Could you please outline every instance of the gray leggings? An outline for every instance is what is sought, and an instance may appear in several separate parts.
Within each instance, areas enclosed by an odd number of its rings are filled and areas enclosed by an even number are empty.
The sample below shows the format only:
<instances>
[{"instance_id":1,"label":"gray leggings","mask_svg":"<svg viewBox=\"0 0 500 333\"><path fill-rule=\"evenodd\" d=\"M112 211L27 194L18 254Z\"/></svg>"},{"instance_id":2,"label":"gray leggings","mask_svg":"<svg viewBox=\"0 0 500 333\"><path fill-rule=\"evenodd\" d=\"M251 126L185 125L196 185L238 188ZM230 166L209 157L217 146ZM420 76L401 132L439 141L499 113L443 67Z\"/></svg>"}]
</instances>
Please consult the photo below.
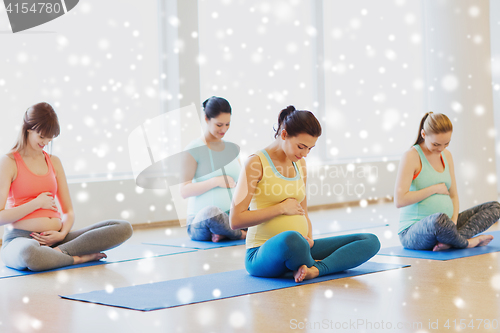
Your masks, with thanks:
<instances>
[{"instance_id":1,"label":"gray leggings","mask_svg":"<svg viewBox=\"0 0 500 333\"><path fill-rule=\"evenodd\" d=\"M31 231L16 229L9 230L5 229L1 252L0 250L1 257L6 266L19 270L28 269L32 271L42 271L71 265L75 262L72 256L78 256L89 254L96 253L116 247L132 236L132 228L129 222L116 220L106 220L75 231L69 232L63 241L50 247L46 246L42 246L34 239L30 236ZM59 247L62 253L52 248Z\"/></svg>"},{"instance_id":2,"label":"gray leggings","mask_svg":"<svg viewBox=\"0 0 500 333\"><path fill-rule=\"evenodd\" d=\"M498 220L500 216L500 202L492 201L471 208L464 211L458 215L457 226L446 214L440 213L436 213L424 218L403 231L399 235L400 241L405 248L417 250L427 250L431 249L439 242L450 245L456 248L466 248L468 245L468 239L486 230Z\"/></svg>"},{"instance_id":3,"label":"gray leggings","mask_svg":"<svg viewBox=\"0 0 500 333\"><path fill-rule=\"evenodd\" d=\"M240 239L242 235L241 230L232 230L229 224L229 215L216 206L209 206L201 210L194 216L187 217L187 230L188 234L192 240L205 241L211 241L212 234L216 234L225 236L230 239Z\"/></svg>"}]
</instances>

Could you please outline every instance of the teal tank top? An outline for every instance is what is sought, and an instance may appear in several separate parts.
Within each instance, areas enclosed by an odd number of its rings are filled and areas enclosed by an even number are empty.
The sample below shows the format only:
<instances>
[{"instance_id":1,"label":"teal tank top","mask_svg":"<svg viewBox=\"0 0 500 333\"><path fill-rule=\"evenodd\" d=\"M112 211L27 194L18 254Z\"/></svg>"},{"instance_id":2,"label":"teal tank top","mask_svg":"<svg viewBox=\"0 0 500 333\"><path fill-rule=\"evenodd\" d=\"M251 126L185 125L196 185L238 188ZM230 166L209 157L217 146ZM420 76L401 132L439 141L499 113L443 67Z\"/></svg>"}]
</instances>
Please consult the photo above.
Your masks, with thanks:
<instances>
[{"instance_id":1,"label":"teal tank top","mask_svg":"<svg viewBox=\"0 0 500 333\"><path fill-rule=\"evenodd\" d=\"M197 167L192 183L205 181L215 177L223 175L222 170L217 165L219 160L227 161L229 156L235 156L229 163L224 166L224 171L226 175L232 177L235 182L237 182L240 174L241 167L238 161L239 150L235 144L223 142L226 143L223 151L213 151L206 146L202 138L199 138L188 144L184 150L190 153L197 163ZM228 188L216 187L198 196L188 198L188 205L187 216L193 216L202 209L208 206L215 206L226 212L230 211L232 197L234 188ZM198 147L203 147L204 145L207 149L191 149Z\"/></svg>"},{"instance_id":2,"label":"teal tank top","mask_svg":"<svg viewBox=\"0 0 500 333\"><path fill-rule=\"evenodd\" d=\"M398 233L400 233L415 223L428 216L437 213L443 213L447 215L451 218L454 210L453 203L449 195L437 194L433 194L422 201L400 208L400 219ZM443 152L441 155L445 165L445 170L441 173L437 172L428 161L419 144L413 146L417 151L420 157L422 168L417 177L413 179L410 187L410 191L417 191L430 186L444 182L448 189L451 187L451 177L448 163Z\"/></svg>"}]
</instances>

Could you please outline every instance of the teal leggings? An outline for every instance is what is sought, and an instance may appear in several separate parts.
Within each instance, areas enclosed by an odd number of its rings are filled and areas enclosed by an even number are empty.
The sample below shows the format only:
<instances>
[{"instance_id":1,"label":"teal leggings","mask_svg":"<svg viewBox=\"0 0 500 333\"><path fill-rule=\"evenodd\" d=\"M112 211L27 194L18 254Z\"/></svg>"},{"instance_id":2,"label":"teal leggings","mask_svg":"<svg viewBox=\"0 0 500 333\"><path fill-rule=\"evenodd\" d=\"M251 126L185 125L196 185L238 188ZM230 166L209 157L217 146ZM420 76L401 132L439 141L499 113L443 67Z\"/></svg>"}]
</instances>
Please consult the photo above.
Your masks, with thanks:
<instances>
[{"instance_id":1,"label":"teal leggings","mask_svg":"<svg viewBox=\"0 0 500 333\"><path fill-rule=\"evenodd\" d=\"M295 271L304 264L308 267L314 266L318 268L320 276L342 271L359 266L375 255L381 247L378 238L372 234L364 233L330 237L314 240L314 245L311 249L306 239L299 233L295 231L285 231L271 238L259 247L247 249L245 265L249 275L264 277L278 277L289 271Z\"/></svg>"}]
</instances>

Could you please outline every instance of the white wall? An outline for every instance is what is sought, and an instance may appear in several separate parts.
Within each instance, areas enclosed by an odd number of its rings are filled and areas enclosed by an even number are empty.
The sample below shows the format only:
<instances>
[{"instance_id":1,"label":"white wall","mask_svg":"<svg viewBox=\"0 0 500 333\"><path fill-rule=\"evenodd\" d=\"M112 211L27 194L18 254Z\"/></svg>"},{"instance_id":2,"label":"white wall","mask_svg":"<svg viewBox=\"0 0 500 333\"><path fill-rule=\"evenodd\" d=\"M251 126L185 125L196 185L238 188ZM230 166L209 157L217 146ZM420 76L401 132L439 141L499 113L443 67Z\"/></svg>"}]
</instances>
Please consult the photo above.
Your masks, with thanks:
<instances>
[{"instance_id":1,"label":"white wall","mask_svg":"<svg viewBox=\"0 0 500 333\"><path fill-rule=\"evenodd\" d=\"M492 60L491 67L493 94L493 102L496 134L496 157L500 156L500 137L498 129L500 129L500 2L495 0L490 0L489 4L490 8L489 14L490 32L490 36L491 56ZM497 178L500 177L500 163L497 163ZM497 189L500 194L500 182L497 182Z\"/></svg>"},{"instance_id":2,"label":"white wall","mask_svg":"<svg viewBox=\"0 0 500 333\"><path fill-rule=\"evenodd\" d=\"M425 0L424 5L425 26L424 28L426 81L428 85L426 102L428 110L447 114L453 122L454 130L449 150L453 153L461 210L486 201L497 200L495 140L494 136L495 128L494 124L490 63L490 44L489 1L464 0L459 2L450 0Z\"/></svg>"}]
</instances>

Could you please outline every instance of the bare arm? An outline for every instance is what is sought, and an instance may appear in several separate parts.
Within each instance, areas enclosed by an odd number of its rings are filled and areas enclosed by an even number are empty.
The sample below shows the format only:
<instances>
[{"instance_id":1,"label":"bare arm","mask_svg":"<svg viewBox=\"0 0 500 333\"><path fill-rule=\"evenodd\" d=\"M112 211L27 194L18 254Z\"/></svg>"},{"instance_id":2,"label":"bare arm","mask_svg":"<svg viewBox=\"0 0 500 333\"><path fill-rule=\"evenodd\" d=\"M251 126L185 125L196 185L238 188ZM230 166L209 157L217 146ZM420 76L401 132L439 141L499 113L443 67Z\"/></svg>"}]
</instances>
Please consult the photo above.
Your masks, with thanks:
<instances>
[{"instance_id":1,"label":"bare arm","mask_svg":"<svg viewBox=\"0 0 500 333\"><path fill-rule=\"evenodd\" d=\"M0 225L10 224L17 221L36 210L41 208L58 210L53 205L53 199L49 192L41 193L37 198L17 207L6 209L5 208L11 184L15 177L17 170L16 164L14 160L5 154L4 156L0 157Z\"/></svg>"},{"instance_id":2,"label":"bare arm","mask_svg":"<svg viewBox=\"0 0 500 333\"><path fill-rule=\"evenodd\" d=\"M299 164L298 166L302 171L304 184L306 188L306 195L303 200L300 204L302 207L304 211L308 224L308 234L307 236L312 240L313 237L312 232L312 224L308 215L307 206L307 170L306 163L305 159L301 159Z\"/></svg>"},{"instance_id":3,"label":"bare arm","mask_svg":"<svg viewBox=\"0 0 500 333\"><path fill-rule=\"evenodd\" d=\"M455 175L454 168L454 164L453 159L451 154L448 150L444 150L445 156L448 162L450 169L451 182L451 186L449 190L450 196L452 200L453 204L453 213L452 220L456 225L457 223L459 211L459 201L457 188Z\"/></svg>"},{"instance_id":4,"label":"bare arm","mask_svg":"<svg viewBox=\"0 0 500 333\"><path fill-rule=\"evenodd\" d=\"M302 159L299 164L299 168L301 168L303 176L303 179L306 191L306 195L303 200L300 204L304 211L308 224L308 233L306 239L308 242L311 249L314 245L313 235L312 230L312 224L308 215L307 208L307 172L306 163L305 159Z\"/></svg>"},{"instance_id":5,"label":"bare arm","mask_svg":"<svg viewBox=\"0 0 500 333\"><path fill-rule=\"evenodd\" d=\"M57 197L61 206L61 209L63 214L62 218L63 226L60 231L65 237L71 229L74 223L75 215L72 204L69 190L64 170L61 162L59 158L55 156L51 156L51 160L53 164L56 173L56 177L58 188Z\"/></svg>"},{"instance_id":6,"label":"bare arm","mask_svg":"<svg viewBox=\"0 0 500 333\"><path fill-rule=\"evenodd\" d=\"M219 187L227 187L226 182L223 176L215 177L201 182L197 182L193 183L192 181L194 178L198 165L195 159L188 152L184 152L182 160L182 173L181 177L182 183L180 187L180 193L183 199L194 196L198 196L214 188ZM234 181L231 176L227 176L230 187L235 187Z\"/></svg>"},{"instance_id":7,"label":"bare arm","mask_svg":"<svg viewBox=\"0 0 500 333\"><path fill-rule=\"evenodd\" d=\"M280 215L296 215L304 213L298 202L294 199L287 199L278 204L266 208L255 210L248 210L252 198L255 193L257 187L257 183L262 179L262 165L258 156L252 155L247 161L244 168L241 173L233 196L230 215L230 224L232 229L239 229L246 228L260 224Z\"/></svg>"},{"instance_id":8,"label":"bare arm","mask_svg":"<svg viewBox=\"0 0 500 333\"><path fill-rule=\"evenodd\" d=\"M399 165L394 196L394 200L397 208L404 207L419 202L432 195L437 193L442 194L449 194L446 186L442 183L433 185L417 191L409 191L414 174L420 166L420 159L418 153L415 149L412 148L404 154Z\"/></svg>"}]
</instances>

